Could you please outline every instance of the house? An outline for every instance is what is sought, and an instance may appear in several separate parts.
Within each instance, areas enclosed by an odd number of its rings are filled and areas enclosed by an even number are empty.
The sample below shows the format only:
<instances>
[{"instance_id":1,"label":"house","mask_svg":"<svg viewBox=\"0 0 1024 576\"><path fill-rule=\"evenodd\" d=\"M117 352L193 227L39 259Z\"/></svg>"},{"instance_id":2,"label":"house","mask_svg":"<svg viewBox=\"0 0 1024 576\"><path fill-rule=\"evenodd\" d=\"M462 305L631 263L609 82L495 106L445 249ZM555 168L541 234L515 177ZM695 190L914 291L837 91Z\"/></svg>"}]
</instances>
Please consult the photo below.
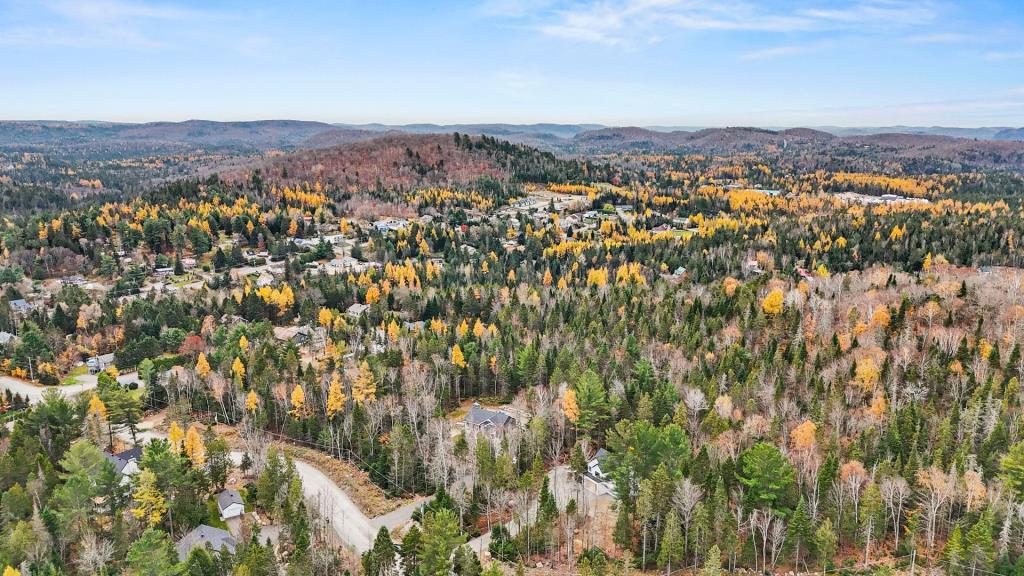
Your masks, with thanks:
<instances>
[{"instance_id":1,"label":"house","mask_svg":"<svg viewBox=\"0 0 1024 576\"><path fill-rule=\"evenodd\" d=\"M19 338L14 334L4 331L0 331L0 346L4 346L16 344Z\"/></svg>"},{"instance_id":2,"label":"house","mask_svg":"<svg viewBox=\"0 0 1024 576\"><path fill-rule=\"evenodd\" d=\"M87 283L85 279L82 275L73 275L61 278L61 282L63 286L81 286Z\"/></svg>"},{"instance_id":3,"label":"house","mask_svg":"<svg viewBox=\"0 0 1024 576\"><path fill-rule=\"evenodd\" d=\"M165 277L173 275L174 269L171 267L159 267L154 270L154 275L157 277Z\"/></svg>"},{"instance_id":4,"label":"house","mask_svg":"<svg viewBox=\"0 0 1024 576\"><path fill-rule=\"evenodd\" d=\"M346 309L346 314L351 317L356 318L360 317L365 311L369 309L369 305L358 303L354 303Z\"/></svg>"},{"instance_id":5,"label":"house","mask_svg":"<svg viewBox=\"0 0 1024 576\"><path fill-rule=\"evenodd\" d=\"M181 263L184 269L189 270L193 269L197 266L197 261L195 258L187 257L181 259Z\"/></svg>"},{"instance_id":6,"label":"house","mask_svg":"<svg viewBox=\"0 0 1024 576\"><path fill-rule=\"evenodd\" d=\"M86 363L89 369L90 374L95 374L104 370L108 367L114 365L114 356L113 352L108 354L100 355L89 358Z\"/></svg>"},{"instance_id":7,"label":"house","mask_svg":"<svg viewBox=\"0 0 1024 576\"><path fill-rule=\"evenodd\" d=\"M222 550L234 555L237 541L225 530L201 524L181 538L175 546L179 561L185 561L194 547L208 547L215 551Z\"/></svg>"},{"instance_id":8,"label":"house","mask_svg":"<svg viewBox=\"0 0 1024 576\"><path fill-rule=\"evenodd\" d=\"M131 482L131 477L139 473L140 471L139 463L142 457L142 447L135 447L116 454L111 454L104 452L104 456L113 464L115 470L121 477L121 484L126 485Z\"/></svg>"},{"instance_id":9,"label":"house","mask_svg":"<svg viewBox=\"0 0 1024 576\"><path fill-rule=\"evenodd\" d=\"M474 402L471 408L465 417L464 422L465 427L468 432L476 433L481 432L493 438L504 436L505 431L514 426L516 422L515 418L505 412L498 410L492 410L482 407L478 402Z\"/></svg>"},{"instance_id":10,"label":"house","mask_svg":"<svg viewBox=\"0 0 1024 576\"><path fill-rule=\"evenodd\" d=\"M16 299L9 302L9 306L11 311L16 314L28 314L36 308L35 304L29 302L24 299Z\"/></svg>"},{"instance_id":11,"label":"house","mask_svg":"<svg viewBox=\"0 0 1024 576\"><path fill-rule=\"evenodd\" d=\"M245 512L243 499L238 491L233 489L227 489L217 494L216 499L221 520L225 520L241 516Z\"/></svg>"},{"instance_id":12,"label":"house","mask_svg":"<svg viewBox=\"0 0 1024 576\"><path fill-rule=\"evenodd\" d=\"M293 342L298 346L302 346L309 342L314 337L313 329L307 326L291 326L289 327L274 327L273 331L275 338L281 341L289 341Z\"/></svg>"},{"instance_id":13,"label":"house","mask_svg":"<svg viewBox=\"0 0 1024 576\"><path fill-rule=\"evenodd\" d=\"M403 229L408 226L408 222L403 219L384 219L373 222L373 227L379 232L383 234L392 231L398 231Z\"/></svg>"},{"instance_id":14,"label":"house","mask_svg":"<svg viewBox=\"0 0 1024 576\"><path fill-rule=\"evenodd\" d=\"M256 280L256 284L257 288L261 288L270 286L274 283L274 279L271 275L266 273L262 273Z\"/></svg>"},{"instance_id":15,"label":"house","mask_svg":"<svg viewBox=\"0 0 1024 576\"><path fill-rule=\"evenodd\" d=\"M584 475L584 488L591 493L599 496L604 495L614 495L614 484L612 480L602 468L609 454L606 450L602 448L587 462L587 471Z\"/></svg>"}]
</instances>

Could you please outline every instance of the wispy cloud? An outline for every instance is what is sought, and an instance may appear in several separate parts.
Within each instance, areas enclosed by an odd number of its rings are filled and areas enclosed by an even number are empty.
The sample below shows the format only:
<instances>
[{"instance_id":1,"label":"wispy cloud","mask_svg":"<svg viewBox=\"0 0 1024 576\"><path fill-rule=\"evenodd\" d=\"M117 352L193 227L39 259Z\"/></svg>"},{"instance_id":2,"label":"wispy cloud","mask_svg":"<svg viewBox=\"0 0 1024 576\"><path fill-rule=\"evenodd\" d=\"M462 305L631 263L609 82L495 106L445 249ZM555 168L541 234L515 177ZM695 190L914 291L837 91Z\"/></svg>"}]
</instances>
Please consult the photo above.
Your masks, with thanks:
<instances>
[{"instance_id":1,"label":"wispy cloud","mask_svg":"<svg viewBox=\"0 0 1024 576\"><path fill-rule=\"evenodd\" d=\"M1007 61L1024 59L1024 49L1019 50L997 51L989 52L985 54L985 59L992 61Z\"/></svg>"},{"instance_id":2,"label":"wispy cloud","mask_svg":"<svg viewBox=\"0 0 1024 576\"><path fill-rule=\"evenodd\" d=\"M745 60L765 60L788 56L811 53L819 51L821 47L816 45L790 45L788 46L779 46L748 52L740 57Z\"/></svg>"},{"instance_id":3,"label":"wispy cloud","mask_svg":"<svg viewBox=\"0 0 1024 576\"><path fill-rule=\"evenodd\" d=\"M968 34L949 32L938 32L911 36L907 38L907 42L917 44L948 44L971 43L977 41L976 37Z\"/></svg>"},{"instance_id":4,"label":"wispy cloud","mask_svg":"<svg viewBox=\"0 0 1024 576\"><path fill-rule=\"evenodd\" d=\"M869 31L902 29L932 23L940 14L931 0L853 0L834 9L774 10L759 4L721 0L585 0L581 2L556 2L552 0L488 0L485 4L494 15L520 19L546 35L570 40L615 45L641 45L670 32L736 31L791 33L846 30L853 31ZM541 7L530 10L531 5Z\"/></svg>"},{"instance_id":5,"label":"wispy cloud","mask_svg":"<svg viewBox=\"0 0 1024 576\"><path fill-rule=\"evenodd\" d=\"M124 0L47 0L36 5L37 19L48 22L46 27L30 26L12 26L8 28L0 28L0 44L34 46L109 46L143 48L158 48L166 45L159 38L159 32L191 25L204 19L221 18L214 12L171 4Z\"/></svg>"}]
</instances>

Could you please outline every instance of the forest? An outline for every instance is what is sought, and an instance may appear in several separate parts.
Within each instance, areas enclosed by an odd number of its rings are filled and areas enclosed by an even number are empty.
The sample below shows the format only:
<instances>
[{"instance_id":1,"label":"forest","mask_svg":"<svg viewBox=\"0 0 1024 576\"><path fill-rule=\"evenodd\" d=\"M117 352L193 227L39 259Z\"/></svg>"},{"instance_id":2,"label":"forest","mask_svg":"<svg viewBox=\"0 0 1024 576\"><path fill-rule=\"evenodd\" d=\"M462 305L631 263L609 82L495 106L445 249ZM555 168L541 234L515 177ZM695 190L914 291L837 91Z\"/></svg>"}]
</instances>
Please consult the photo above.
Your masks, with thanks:
<instances>
[{"instance_id":1,"label":"forest","mask_svg":"<svg viewBox=\"0 0 1024 576\"><path fill-rule=\"evenodd\" d=\"M166 182L133 194L95 194L62 203L14 181L0 189L12 209L0 226L0 364L0 562L6 576L34 574L350 574L415 576L529 574L720 574L735 571L869 574L931 569L957 576L1024 574L1024 437L1021 430L1024 306L1018 244L1024 229L1021 174L1007 169L933 170L914 158L807 158L807 151L614 152L567 158L491 137L402 135L273 157L258 166ZM363 531L331 521L334 511L311 497L321 477L339 487L368 521ZM175 549L201 525L232 531L232 548ZM237 527L221 520L216 503L226 489L238 491L247 511ZM136 475L120 473L117 455L138 447Z\"/></svg>"}]
</instances>

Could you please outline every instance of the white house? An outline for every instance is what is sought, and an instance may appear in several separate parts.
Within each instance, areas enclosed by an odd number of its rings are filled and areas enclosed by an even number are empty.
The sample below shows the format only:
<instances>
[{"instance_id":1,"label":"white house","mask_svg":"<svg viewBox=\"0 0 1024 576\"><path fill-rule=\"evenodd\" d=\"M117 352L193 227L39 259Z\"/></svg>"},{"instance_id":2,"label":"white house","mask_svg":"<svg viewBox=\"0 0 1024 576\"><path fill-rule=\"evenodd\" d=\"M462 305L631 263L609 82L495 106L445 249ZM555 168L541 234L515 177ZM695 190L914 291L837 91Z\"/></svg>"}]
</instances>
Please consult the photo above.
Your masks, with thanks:
<instances>
[{"instance_id":1,"label":"white house","mask_svg":"<svg viewBox=\"0 0 1024 576\"><path fill-rule=\"evenodd\" d=\"M243 499L238 491L233 489L227 489L216 495L217 504L221 519L224 520L241 516L245 512Z\"/></svg>"},{"instance_id":2,"label":"white house","mask_svg":"<svg viewBox=\"0 0 1024 576\"><path fill-rule=\"evenodd\" d=\"M135 447L116 454L111 454L104 452L105 457L113 464L115 470L121 477L120 483L125 486L131 482L131 477L139 473L140 471L139 463L142 456L142 447Z\"/></svg>"},{"instance_id":3,"label":"white house","mask_svg":"<svg viewBox=\"0 0 1024 576\"><path fill-rule=\"evenodd\" d=\"M602 448L587 462L587 471L584 475L583 481L585 489L589 492L598 496L605 495L614 495L614 484L612 480L602 468L602 465L608 456L608 452Z\"/></svg>"}]
</instances>

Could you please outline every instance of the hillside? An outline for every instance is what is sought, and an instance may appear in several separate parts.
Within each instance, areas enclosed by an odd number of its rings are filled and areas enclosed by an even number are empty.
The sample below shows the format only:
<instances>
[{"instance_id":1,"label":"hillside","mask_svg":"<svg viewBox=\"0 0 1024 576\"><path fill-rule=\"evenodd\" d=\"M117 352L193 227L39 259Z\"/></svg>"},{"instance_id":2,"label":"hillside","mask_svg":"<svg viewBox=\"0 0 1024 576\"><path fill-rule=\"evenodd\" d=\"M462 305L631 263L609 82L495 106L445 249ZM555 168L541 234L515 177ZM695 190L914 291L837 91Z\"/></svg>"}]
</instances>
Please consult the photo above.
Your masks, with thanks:
<instances>
[{"instance_id":1,"label":"hillside","mask_svg":"<svg viewBox=\"0 0 1024 576\"><path fill-rule=\"evenodd\" d=\"M557 159L552 153L487 137L456 137L452 135L390 133L373 139L357 141L330 147L303 150L270 159L257 166L270 177L283 182L316 181L351 189L407 189L420 186L461 186L477 183L483 178L506 182L513 180L541 182L575 180L584 174L580 162ZM251 170L234 170L223 175L228 181L238 181L250 178ZM321 136L325 139L346 133L330 132ZM362 132L354 137L362 138Z\"/></svg>"},{"instance_id":2,"label":"hillside","mask_svg":"<svg viewBox=\"0 0 1024 576\"><path fill-rule=\"evenodd\" d=\"M948 170L966 167L1024 170L1024 142L968 139L937 135L895 133L847 136L834 136L826 132L802 128L777 131L745 127L708 129L691 132L681 131L659 132L642 128L607 128L578 134L565 148L579 154L595 154L637 151L699 153L778 152L794 157L813 155L819 162L836 156L855 158L860 162L894 158L925 161L931 169Z\"/></svg>"}]
</instances>

